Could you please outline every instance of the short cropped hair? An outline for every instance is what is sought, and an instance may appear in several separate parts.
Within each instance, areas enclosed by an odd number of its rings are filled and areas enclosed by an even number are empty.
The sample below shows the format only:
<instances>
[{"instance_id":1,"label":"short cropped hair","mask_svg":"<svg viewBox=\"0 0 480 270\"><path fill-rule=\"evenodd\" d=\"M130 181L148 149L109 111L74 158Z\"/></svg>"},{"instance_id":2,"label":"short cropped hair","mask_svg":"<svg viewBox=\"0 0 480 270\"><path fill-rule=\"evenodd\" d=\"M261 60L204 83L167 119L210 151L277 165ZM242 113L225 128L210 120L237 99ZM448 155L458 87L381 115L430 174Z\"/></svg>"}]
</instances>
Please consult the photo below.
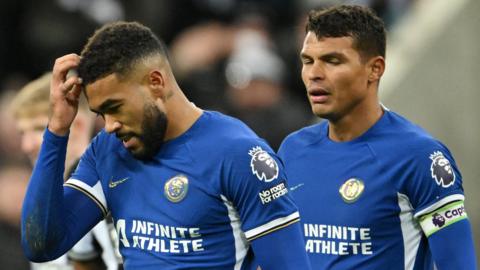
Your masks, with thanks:
<instances>
[{"instance_id":1,"label":"short cropped hair","mask_svg":"<svg viewBox=\"0 0 480 270\"><path fill-rule=\"evenodd\" d=\"M168 59L166 47L162 41L147 27L137 22L126 22L121 21L107 24L95 31L88 41L81 53L81 60L77 70L79 77L83 80L82 84L85 86L111 74L115 74L123 78L127 77L135 67L138 61L146 57L158 54Z\"/></svg>"},{"instance_id":2,"label":"short cropped hair","mask_svg":"<svg viewBox=\"0 0 480 270\"><path fill-rule=\"evenodd\" d=\"M13 116L17 119L34 118L38 116L48 116L50 111L50 82L53 74L49 72L30 82L20 89L11 102L9 107L12 111ZM84 111L88 111L88 104L86 100L82 95L79 102L79 110Z\"/></svg>"},{"instance_id":3,"label":"short cropped hair","mask_svg":"<svg viewBox=\"0 0 480 270\"><path fill-rule=\"evenodd\" d=\"M316 34L317 39L332 37L344 37L348 36L353 38L353 46L360 54L363 59L367 59L376 56L380 56L385 57L386 45L386 32L384 23L370 8L354 5L340 5L323 9L310 11L308 17L308 21L306 25L306 32L312 32Z\"/></svg>"}]
</instances>

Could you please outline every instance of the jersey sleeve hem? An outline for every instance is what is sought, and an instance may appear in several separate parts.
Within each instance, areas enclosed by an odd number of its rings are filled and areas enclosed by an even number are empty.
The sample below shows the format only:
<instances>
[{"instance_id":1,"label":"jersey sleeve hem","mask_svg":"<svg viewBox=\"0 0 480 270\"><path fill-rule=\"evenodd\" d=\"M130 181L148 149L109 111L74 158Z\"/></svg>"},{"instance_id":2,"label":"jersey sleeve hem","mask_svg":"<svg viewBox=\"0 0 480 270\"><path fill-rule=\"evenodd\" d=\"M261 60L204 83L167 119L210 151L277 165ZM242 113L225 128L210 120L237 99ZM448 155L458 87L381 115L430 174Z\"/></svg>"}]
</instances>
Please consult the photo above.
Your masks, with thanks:
<instances>
[{"instance_id":1,"label":"jersey sleeve hem","mask_svg":"<svg viewBox=\"0 0 480 270\"><path fill-rule=\"evenodd\" d=\"M52 140L58 142L67 142L69 138L69 133L63 136L58 135L50 131L47 126L44 133L44 138L48 140Z\"/></svg>"},{"instance_id":2,"label":"jersey sleeve hem","mask_svg":"<svg viewBox=\"0 0 480 270\"><path fill-rule=\"evenodd\" d=\"M68 181L64 183L64 187L69 187L77 190L83 193L93 201L100 209L104 217L105 218L108 214L108 210L105 197L103 192L102 189L100 182L98 182L92 187L85 183L79 180L75 179L69 179Z\"/></svg>"},{"instance_id":3,"label":"jersey sleeve hem","mask_svg":"<svg viewBox=\"0 0 480 270\"><path fill-rule=\"evenodd\" d=\"M423 215L427 214L434 211L439 208L451 202L456 201L463 201L464 199L464 195L462 194L454 194L443 198L435 203L417 212L414 216L416 218L418 218Z\"/></svg>"},{"instance_id":4,"label":"jersey sleeve hem","mask_svg":"<svg viewBox=\"0 0 480 270\"><path fill-rule=\"evenodd\" d=\"M245 232L245 235L248 241L252 241L260 237L280 229L290 225L300 220L299 212L297 211L285 217L278 218L267 223Z\"/></svg>"}]
</instances>

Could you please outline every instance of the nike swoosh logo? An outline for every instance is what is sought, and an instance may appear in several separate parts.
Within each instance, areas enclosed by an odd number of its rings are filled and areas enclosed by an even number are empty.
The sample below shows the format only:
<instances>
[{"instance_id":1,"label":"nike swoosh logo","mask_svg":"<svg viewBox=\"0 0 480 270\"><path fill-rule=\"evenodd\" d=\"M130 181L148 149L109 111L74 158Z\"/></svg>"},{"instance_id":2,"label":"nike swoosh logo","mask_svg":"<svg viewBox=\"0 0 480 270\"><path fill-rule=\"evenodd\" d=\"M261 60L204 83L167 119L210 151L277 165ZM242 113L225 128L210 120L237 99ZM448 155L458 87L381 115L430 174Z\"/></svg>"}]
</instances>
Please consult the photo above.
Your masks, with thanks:
<instances>
[{"instance_id":1,"label":"nike swoosh logo","mask_svg":"<svg viewBox=\"0 0 480 270\"><path fill-rule=\"evenodd\" d=\"M114 188L118 185L123 183L129 179L129 177L125 177L125 178L115 181L112 181L112 179L110 179L109 184L109 188Z\"/></svg>"},{"instance_id":2,"label":"nike swoosh logo","mask_svg":"<svg viewBox=\"0 0 480 270\"><path fill-rule=\"evenodd\" d=\"M299 188L305 184L303 183L296 185L290 188L290 191L293 191Z\"/></svg>"}]
</instances>

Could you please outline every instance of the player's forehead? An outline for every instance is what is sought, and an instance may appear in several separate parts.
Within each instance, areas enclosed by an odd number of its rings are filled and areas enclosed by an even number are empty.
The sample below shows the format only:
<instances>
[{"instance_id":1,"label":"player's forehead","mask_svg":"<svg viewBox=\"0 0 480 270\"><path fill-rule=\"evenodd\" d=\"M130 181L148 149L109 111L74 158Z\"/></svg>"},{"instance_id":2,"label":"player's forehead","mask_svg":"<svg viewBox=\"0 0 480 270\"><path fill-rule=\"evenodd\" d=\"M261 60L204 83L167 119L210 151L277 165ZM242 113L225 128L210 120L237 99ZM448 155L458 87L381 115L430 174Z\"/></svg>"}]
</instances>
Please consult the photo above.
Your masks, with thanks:
<instances>
[{"instance_id":1,"label":"player's forehead","mask_svg":"<svg viewBox=\"0 0 480 270\"><path fill-rule=\"evenodd\" d=\"M116 74L111 74L99 79L85 86L85 93L90 109L96 112L102 104L107 101L112 99L116 99L125 98L125 92L128 85L125 81L120 80Z\"/></svg>"},{"instance_id":2,"label":"player's forehead","mask_svg":"<svg viewBox=\"0 0 480 270\"><path fill-rule=\"evenodd\" d=\"M301 52L301 56L321 57L321 56L329 54L336 53L348 55L354 55L358 54L358 53L353 46L353 38L349 36L339 37L326 37L318 38L315 33L310 31L305 37L302 48Z\"/></svg>"}]
</instances>

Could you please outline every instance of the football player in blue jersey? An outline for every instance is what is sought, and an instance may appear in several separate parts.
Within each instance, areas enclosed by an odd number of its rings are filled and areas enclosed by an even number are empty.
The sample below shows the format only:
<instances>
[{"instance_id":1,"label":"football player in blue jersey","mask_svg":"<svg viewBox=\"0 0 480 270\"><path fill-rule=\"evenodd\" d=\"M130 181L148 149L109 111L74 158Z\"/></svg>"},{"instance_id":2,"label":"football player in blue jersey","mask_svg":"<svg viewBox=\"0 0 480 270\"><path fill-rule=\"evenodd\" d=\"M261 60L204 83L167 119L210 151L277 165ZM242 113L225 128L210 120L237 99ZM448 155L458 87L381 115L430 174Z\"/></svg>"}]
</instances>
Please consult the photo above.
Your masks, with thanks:
<instances>
[{"instance_id":1,"label":"football player in blue jersey","mask_svg":"<svg viewBox=\"0 0 480 270\"><path fill-rule=\"evenodd\" d=\"M39 262L53 259L64 253L83 235L108 214L113 217L120 244L125 269L256 269L259 264L262 269L310 269L299 222L299 214L288 193L282 165L268 145L240 121L216 112L201 110L187 99L178 85L172 72L163 43L146 27L138 23L117 22L103 26L90 38L81 55L71 54L58 58L55 62L51 84L51 114L40 153L27 192L22 211L22 245L29 259ZM105 118L105 128L94 139L82 157L76 170L64 185L62 179L69 130L78 108L78 98L83 90L87 98L90 109ZM73 68L78 74L70 73Z\"/></svg>"},{"instance_id":2,"label":"football player in blue jersey","mask_svg":"<svg viewBox=\"0 0 480 270\"><path fill-rule=\"evenodd\" d=\"M313 269L403 269L447 269L477 269L470 224L465 210L461 175L449 150L440 142L420 128L399 115L385 108L379 103L378 86L385 68L385 58L386 36L383 22L366 7L342 5L322 10L315 10L309 14L301 56L303 66L301 74L313 113L326 121L304 128L288 136L281 145L279 155L283 161L293 196L301 213L306 246Z\"/></svg>"}]
</instances>

